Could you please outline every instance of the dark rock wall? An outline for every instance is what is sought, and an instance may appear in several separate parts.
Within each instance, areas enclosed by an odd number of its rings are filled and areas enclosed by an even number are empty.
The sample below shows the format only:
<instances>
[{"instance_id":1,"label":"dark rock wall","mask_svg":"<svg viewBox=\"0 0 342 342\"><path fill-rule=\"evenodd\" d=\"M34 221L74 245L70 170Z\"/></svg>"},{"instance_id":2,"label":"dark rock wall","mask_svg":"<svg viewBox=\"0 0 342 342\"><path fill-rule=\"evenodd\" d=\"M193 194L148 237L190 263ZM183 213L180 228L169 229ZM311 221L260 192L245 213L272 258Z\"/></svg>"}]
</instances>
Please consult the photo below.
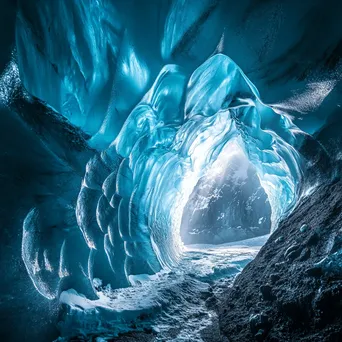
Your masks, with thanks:
<instances>
[{"instance_id":1,"label":"dark rock wall","mask_svg":"<svg viewBox=\"0 0 342 342\"><path fill-rule=\"evenodd\" d=\"M217 308L219 314L221 331L231 341L321 341L342 341L342 259L341 255L342 239L342 181L338 179L333 184L323 185L308 197L304 198L290 216L282 222L276 232L272 234L257 256L243 271L236 279L232 288L227 288L220 299Z\"/></svg>"}]
</instances>

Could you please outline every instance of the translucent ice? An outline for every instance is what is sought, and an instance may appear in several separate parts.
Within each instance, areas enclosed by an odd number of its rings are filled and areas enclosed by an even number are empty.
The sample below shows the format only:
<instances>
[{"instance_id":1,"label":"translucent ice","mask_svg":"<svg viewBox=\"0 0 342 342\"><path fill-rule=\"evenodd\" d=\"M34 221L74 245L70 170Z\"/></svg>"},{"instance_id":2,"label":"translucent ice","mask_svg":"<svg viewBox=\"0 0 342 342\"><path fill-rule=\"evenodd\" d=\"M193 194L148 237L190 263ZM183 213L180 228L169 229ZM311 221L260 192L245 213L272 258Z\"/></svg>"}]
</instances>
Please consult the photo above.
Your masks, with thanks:
<instances>
[{"instance_id":1,"label":"translucent ice","mask_svg":"<svg viewBox=\"0 0 342 342\"><path fill-rule=\"evenodd\" d=\"M224 149L229 149L233 141L254 165L257 174L268 196L272 210L272 219L274 226L283 213L294 204L299 191L298 186L301 176L301 159L295 148L297 129L287 117L277 114L260 100L257 90L240 69L228 56L216 54L201 65L189 77L180 66L169 64L164 66L149 89L129 114L115 138L107 148L96 153L87 164L75 211L77 223L89 249L88 267L82 277L81 285L97 277L117 288L128 286L133 275L144 274L151 275L166 267L171 267L177 264L181 255L180 226L184 208L195 185L222 153ZM59 278L64 278L69 271L52 272L53 267L45 266L45 272L41 272L39 252L35 255L45 244L36 241L35 236L49 234L48 225L33 218L37 216L37 209L33 209L26 221L23 243L23 257L30 275L40 292L48 298L56 296ZM56 262L63 265L67 262L63 254L66 247L61 237L61 245L46 246L42 255L49 255L50 250L56 250ZM98 118L102 127L113 124L104 118Z\"/></svg>"},{"instance_id":2,"label":"translucent ice","mask_svg":"<svg viewBox=\"0 0 342 342\"><path fill-rule=\"evenodd\" d=\"M81 184L72 184L78 194L64 202L61 198L48 200L32 209L24 222L22 253L27 270L38 291L49 299L56 297L60 290L71 288L90 297L94 290L93 278L98 278L115 288L128 287L138 274L148 278L162 269L176 266L182 255L180 228L184 209L195 186L202 177L210 173L215 162L235 145L251 165L257 183L262 185L270 204L272 229L276 228L278 220L294 206L301 191L299 186L307 167L317 156L305 158L298 152L306 136L283 112L263 103L257 89L238 66L227 55L218 52L225 51L223 44L229 42L223 11L224 2L215 0L191 1L179 0L158 2L158 6L152 1L63 0L59 1L40 1L20 0L16 32L16 57L21 81L27 92L43 101L67 122L83 132L88 145L86 166L78 166L83 178ZM263 219L259 216L254 218L258 222Z\"/></svg>"}]
</instances>

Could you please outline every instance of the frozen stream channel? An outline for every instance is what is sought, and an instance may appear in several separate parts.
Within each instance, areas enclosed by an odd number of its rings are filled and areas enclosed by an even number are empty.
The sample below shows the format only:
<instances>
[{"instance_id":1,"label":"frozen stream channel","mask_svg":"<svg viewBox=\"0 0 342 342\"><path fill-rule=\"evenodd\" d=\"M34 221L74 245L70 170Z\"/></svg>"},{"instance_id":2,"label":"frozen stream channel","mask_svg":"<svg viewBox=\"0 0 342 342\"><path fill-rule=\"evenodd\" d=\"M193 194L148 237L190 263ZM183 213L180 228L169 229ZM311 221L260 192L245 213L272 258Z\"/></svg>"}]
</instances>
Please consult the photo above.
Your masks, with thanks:
<instances>
[{"instance_id":1,"label":"frozen stream channel","mask_svg":"<svg viewBox=\"0 0 342 342\"><path fill-rule=\"evenodd\" d=\"M73 290L63 292L59 298L63 309L59 325L62 337L58 341L68 341L69 336L84 336L86 341L90 337L92 341L101 342L109 340L119 333L128 331L151 330L155 332L156 341L208 341L208 337L217 329L217 318L215 313L211 308L211 303L220 291L223 285L233 281L234 277L242 270L245 265L253 259L268 237L267 236L221 245L193 245L185 247L184 256L177 269L161 272L151 277L142 277L130 278L134 285L128 288L113 290L109 287L100 287L100 281L95 281L99 290L98 295L100 299L93 301L86 299Z\"/></svg>"}]
</instances>

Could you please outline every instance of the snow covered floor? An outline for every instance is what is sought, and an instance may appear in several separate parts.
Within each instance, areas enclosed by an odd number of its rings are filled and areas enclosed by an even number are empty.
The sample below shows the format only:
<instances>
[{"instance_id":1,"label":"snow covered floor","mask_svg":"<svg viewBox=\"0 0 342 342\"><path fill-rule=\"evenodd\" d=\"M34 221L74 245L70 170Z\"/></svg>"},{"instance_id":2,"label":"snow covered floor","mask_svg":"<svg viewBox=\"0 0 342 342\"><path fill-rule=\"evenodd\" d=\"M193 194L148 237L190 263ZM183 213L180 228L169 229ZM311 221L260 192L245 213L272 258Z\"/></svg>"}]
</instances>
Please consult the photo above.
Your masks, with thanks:
<instances>
[{"instance_id":1,"label":"snow covered floor","mask_svg":"<svg viewBox=\"0 0 342 342\"><path fill-rule=\"evenodd\" d=\"M98 293L100 299L93 301L86 299L73 290L63 292L60 297L62 308L62 319L59 324L62 338L59 340L67 340L69 336L82 335L100 336L103 342L121 332L135 330L152 329L156 334L156 341L192 341L201 342L205 328L211 326L216 318L215 312L210 309L209 301L214 291L219 291L222 285L232 281L245 265L253 259L269 236L216 246L212 245L192 245L185 248L184 256L177 269L161 272L153 277L141 276L133 278L134 286L123 289L113 290L109 287L101 288Z\"/></svg>"}]
</instances>

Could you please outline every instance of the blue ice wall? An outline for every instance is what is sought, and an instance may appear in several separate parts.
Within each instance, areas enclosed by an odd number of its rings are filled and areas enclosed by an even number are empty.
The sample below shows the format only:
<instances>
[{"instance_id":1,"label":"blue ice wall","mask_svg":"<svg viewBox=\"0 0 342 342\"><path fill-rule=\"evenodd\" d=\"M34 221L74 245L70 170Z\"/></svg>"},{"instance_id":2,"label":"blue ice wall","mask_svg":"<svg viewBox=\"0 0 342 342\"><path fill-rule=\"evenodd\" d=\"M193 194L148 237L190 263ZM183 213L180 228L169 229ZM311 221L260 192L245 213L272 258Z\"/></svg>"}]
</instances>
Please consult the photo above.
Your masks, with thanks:
<instances>
[{"instance_id":1,"label":"blue ice wall","mask_svg":"<svg viewBox=\"0 0 342 342\"><path fill-rule=\"evenodd\" d=\"M224 43L228 38L223 16L225 3L221 1L185 1L146 2L144 1L59 1L22 1L17 23L17 58L21 79L28 92L42 100L89 136L87 142L94 150L94 156L88 161L76 203L68 207L62 203L53 204L67 217L59 224L77 225L85 242L78 240L77 247L87 258L83 260L81 269L72 267L70 261L79 251L73 251L72 240L67 234L56 234L53 245L41 243L42 236L50 236L48 221L39 208L33 208L24 222L23 258L28 271L39 292L50 299L55 297L61 284L70 284L88 295L94 291L92 280L96 276L115 287L129 286L135 274L151 275L165 268L175 266L181 255L180 227L183 209L198 179L204 175L229 143L236 142L254 166L271 204L273 226L295 204L299 194L305 163L298 151L305 135L282 109L263 103L256 87L232 59L226 56Z\"/></svg>"},{"instance_id":2,"label":"blue ice wall","mask_svg":"<svg viewBox=\"0 0 342 342\"><path fill-rule=\"evenodd\" d=\"M17 42L18 60L25 86L35 95L46 102L92 135L98 133L102 138L93 143L110 143L119 130L101 126L104 119L120 126L144 93L149 88L164 65L173 63L182 66L188 76L214 52L221 52L231 57L257 86L265 102L274 106L280 112L291 113L297 126L311 134L323 126L331 112L331 107L324 103L325 98L333 94L341 72L335 52L340 49L336 43L341 31L335 20L340 12L337 4L328 8L322 3L313 6L311 2L299 3L295 1L254 4L250 1L215 0L195 1L176 0L164 1L153 0L143 1L138 0L126 1L119 0L79 1L73 0L49 1L19 0L20 11L17 22ZM328 24L323 27L312 23L322 12ZM41 82L42 73L48 82ZM323 103L322 110L315 110Z\"/></svg>"},{"instance_id":3,"label":"blue ice wall","mask_svg":"<svg viewBox=\"0 0 342 342\"><path fill-rule=\"evenodd\" d=\"M188 79L180 66L168 64L162 68L154 83L127 117L119 133L110 146L90 159L87 164L75 211L78 225L89 248L88 277L103 277L115 287L129 286L130 277L139 274L153 274L165 267L175 266L181 254L180 226L183 209L194 186L218 157L226 145L232 141L237 142L254 165L272 206L273 223L294 204L298 194L297 186L301 178L300 157L295 148L298 130L287 117L278 114L262 103L254 86L230 58L220 53L206 60ZM40 275L42 266L45 273L51 273L52 267L48 257L48 248L42 250L45 265L41 266L39 253L34 254L36 244L40 245L35 234L44 230L37 212L33 208L24 224L23 257L30 274L41 293L47 295L45 280ZM58 278L68 277L70 272L65 264L68 257L64 255L66 246L62 241ZM96 263L96 258L107 259L108 271L100 270ZM49 297L55 292L49 289Z\"/></svg>"}]
</instances>

